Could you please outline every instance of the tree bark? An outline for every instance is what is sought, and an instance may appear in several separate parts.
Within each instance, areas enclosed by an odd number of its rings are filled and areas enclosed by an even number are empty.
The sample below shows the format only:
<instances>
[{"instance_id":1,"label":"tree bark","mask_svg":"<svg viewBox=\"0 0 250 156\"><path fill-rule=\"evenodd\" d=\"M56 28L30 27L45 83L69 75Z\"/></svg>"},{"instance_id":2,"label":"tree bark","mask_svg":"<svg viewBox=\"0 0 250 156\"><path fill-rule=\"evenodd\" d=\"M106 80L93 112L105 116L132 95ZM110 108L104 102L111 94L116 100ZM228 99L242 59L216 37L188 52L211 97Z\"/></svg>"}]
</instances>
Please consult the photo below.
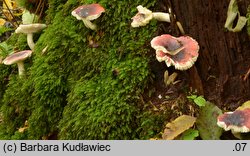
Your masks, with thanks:
<instances>
[{"instance_id":1,"label":"tree bark","mask_svg":"<svg viewBox=\"0 0 250 156\"><path fill-rule=\"evenodd\" d=\"M199 56L195 66L197 70L198 77L195 78L189 77L191 79L200 79L201 84L192 84L195 88L202 87L204 91L205 98L210 101L214 102L223 109L232 110L250 98L250 77L244 80L244 76L250 68L250 40L245 26L242 31L238 33L229 32L224 27L227 15L227 11L230 0L170 0L162 1L163 10L167 12L170 2L177 21L181 23L187 35L188 35L194 38L198 41L200 47ZM246 15L248 5L250 5L250 0L242 0L238 2L239 10L242 16ZM196 71L193 69L187 72L191 73ZM171 31L177 35L181 35L176 32ZM196 82L200 80L192 80Z\"/></svg>"}]
</instances>

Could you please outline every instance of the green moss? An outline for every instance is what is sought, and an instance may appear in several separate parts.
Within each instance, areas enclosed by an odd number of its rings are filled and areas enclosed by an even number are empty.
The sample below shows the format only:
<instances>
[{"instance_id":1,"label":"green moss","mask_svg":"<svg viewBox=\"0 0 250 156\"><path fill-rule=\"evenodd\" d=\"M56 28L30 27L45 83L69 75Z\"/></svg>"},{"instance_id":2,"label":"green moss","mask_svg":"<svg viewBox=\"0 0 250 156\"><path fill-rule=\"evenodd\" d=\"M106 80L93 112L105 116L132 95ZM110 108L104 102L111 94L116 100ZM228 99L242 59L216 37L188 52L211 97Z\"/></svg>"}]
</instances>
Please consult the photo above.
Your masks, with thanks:
<instances>
[{"instance_id":1,"label":"green moss","mask_svg":"<svg viewBox=\"0 0 250 156\"><path fill-rule=\"evenodd\" d=\"M109 62L108 67L118 70L117 76L112 75L112 71L104 73L99 76L94 77L90 80L81 80L76 83L73 90L69 95L68 100L69 104L65 108L63 119L62 119L60 124L61 130L60 137L63 139L131 139L137 136L133 129L137 128L136 117L138 113L137 104L139 96L145 85L145 84L137 82L145 82L148 76L147 61L139 57L120 62ZM127 77L129 74L130 78Z\"/></svg>"},{"instance_id":2,"label":"green moss","mask_svg":"<svg viewBox=\"0 0 250 156\"><path fill-rule=\"evenodd\" d=\"M3 119L4 119L2 124L1 122L0 131L0 135L1 139L10 139L17 129L21 127L30 114L31 106L30 104L31 100L32 87L30 87L31 84L26 82L26 79L21 79L17 76L11 76L8 84L8 88L5 91L4 97L3 98L1 102L1 111Z\"/></svg>"},{"instance_id":3,"label":"green moss","mask_svg":"<svg viewBox=\"0 0 250 156\"><path fill-rule=\"evenodd\" d=\"M8 67L2 64L0 64L0 99L3 99L4 94L7 87L9 77L8 77L11 71L11 69L8 65Z\"/></svg>"},{"instance_id":4,"label":"green moss","mask_svg":"<svg viewBox=\"0 0 250 156\"><path fill-rule=\"evenodd\" d=\"M33 9L35 4L31 3L27 0L16 0L16 1L18 5L19 6L20 6L28 10Z\"/></svg>"},{"instance_id":5,"label":"green moss","mask_svg":"<svg viewBox=\"0 0 250 156\"><path fill-rule=\"evenodd\" d=\"M37 41L32 59L32 64L27 64L28 68L28 73L26 79L11 79L2 102L2 111L7 111L4 114L4 119L6 130L1 129L3 137L4 133L8 138L33 139L40 139L44 136L58 133L59 139L147 139L159 132L160 116L143 109L140 98L147 86L150 75L150 70L148 66L149 59L147 54L150 50L149 43L153 35L156 31L156 23L154 22L147 26L139 28L132 28L130 25L132 16L136 14L136 5L142 5L146 7L151 7L155 4L155 0L137 0L137 2L130 0L126 1L108 0L93 1L91 0L84 1L64 0L49 0L48 2L50 7L47 11L46 23L50 24L41 35ZM94 31L87 29L82 22L71 16L71 11L81 4L93 3L97 2L103 5L106 9L105 13L99 18L92 22L98 25L98 30ZM22 126L26 119L30 126L25 134L21 134L15 131ZM25 49L27 44L23 42L18 48ZM90 43L90 40L98 46L94 48ZM16 108L22 109L17 113L15 112ZM19 38L18 44L24 40ZM45 52L42 50L47 47Z\"/></svg>"},{"instance_id":6,"label":"green moss","mask_svg":"<svg viewBox=\"0 0 250 156\"><path fill-rule=\"evenodd\" d=\"M0 125L0 139L11 139L11 137L15 132L28 117L30 112L30 108L29 104L31 96L31 90L29 90L33 88L28 86L31 84L25 81L27 80L18 78L18 72L17 65L8 65L0 64L0 107L1 107L0 111L2 115L3 121ZM18 34L14 34L5 42L16 50L25 50L27 47L26 35ZM25 65L27 68L30 64L31 60L27 60ZM12 52L14 51L9 51Z\"/></svg>"}]
</instances>

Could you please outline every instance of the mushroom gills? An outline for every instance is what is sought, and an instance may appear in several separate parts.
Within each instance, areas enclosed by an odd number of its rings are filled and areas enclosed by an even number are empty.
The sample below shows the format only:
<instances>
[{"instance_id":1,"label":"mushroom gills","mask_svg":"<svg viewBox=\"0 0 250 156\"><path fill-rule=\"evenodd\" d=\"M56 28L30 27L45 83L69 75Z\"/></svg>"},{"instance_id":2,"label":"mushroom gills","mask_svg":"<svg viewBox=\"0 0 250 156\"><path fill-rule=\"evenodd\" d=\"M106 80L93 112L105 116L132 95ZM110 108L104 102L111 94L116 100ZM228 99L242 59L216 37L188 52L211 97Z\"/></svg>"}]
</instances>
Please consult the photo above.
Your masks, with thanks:
<instances>
[{"instance_id":1,"label":"mushroom gills","mask_svg":"<svg viewBox=\"0 0 250 156\"><path fill-rule=\"evenodd\" d=\"M177 54L184 49L184 46L181 47L174 50L169 51L171 50L167 50L167 54L168 53L171 55L176 55Z\"/></svg>"}]
</instances>

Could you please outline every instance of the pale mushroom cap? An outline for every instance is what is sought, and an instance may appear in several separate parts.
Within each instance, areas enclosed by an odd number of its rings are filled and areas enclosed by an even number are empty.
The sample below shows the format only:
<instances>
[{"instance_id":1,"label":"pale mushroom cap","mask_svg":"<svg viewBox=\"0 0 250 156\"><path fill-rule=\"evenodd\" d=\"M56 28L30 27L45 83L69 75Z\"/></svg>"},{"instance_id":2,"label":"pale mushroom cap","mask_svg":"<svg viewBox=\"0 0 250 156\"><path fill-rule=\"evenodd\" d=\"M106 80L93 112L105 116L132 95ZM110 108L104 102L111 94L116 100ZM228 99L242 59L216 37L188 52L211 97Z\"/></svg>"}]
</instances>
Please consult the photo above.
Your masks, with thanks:
<instances>
[{"instance_id":1,"label":"pale mushroom cap","mask_svg":"<svg viewBox=\"0 0 250 156\"><path fill-rule=\"evenodd\" d=\"M156 57L159 62L163 61L164 59L168 67L172 65L176 67L174 68L180 70L185 70L191 67L197 59L198 57L199 46L197 42L192 38L188 36L182 36L177 38L167 34L159 36L158 36L152 39L151 43L152 49L153 47L156 51ZM181 48L181 50L177 53L171 53L179 49Z\"/></svg>"},{"instance_id":2,"label":"pale mushroom cap","mask_svg":"<svg viewBox=\"0 0 250 156\"><path fill-rule=\"evenodd\" d=\"M71 14L79 20L85 19L89 20L93 20L98 18L104 11L105 13L105 9L99 4L90 4L86 5L80 6L71 12Z\"/></svg>"},{"instance_id":3,"label":"pale mushroom cap","mask_svg":"<svg viewBox=\"0 0 250 156\"><path fill-rule=\"evenodd\" d=\"M134 17L130 18L133 20L131 24L132 27L138 27L147 25L153 17L153 15L152 11L151 11L144 7L140 5L138 6L137 7L138 12Z\"/></svg>"},{"instance_id":4,"label":"pale mushroom cap","mask_svg":"<svg viewBox=\"0 0 250 156\"><path fill-rule=\"evenodd\" d=\"M32 52L31 50L25 50L23 51L17 52L10 55L3 60L3 64L7 65L11 65L20 61L22 61L26 59L31 56Z\"/></svg>"},{"instance_id":5,"label":"pale mushroom cap","mask_svg":"<svg viewBox=\"0 0 250 156\"><path fill-rule=\"evenodd\" d=\"M217 124L218 126L223 128L225 131L232 130L234 132L238 132L245 133L250 132L250 108L246 108L248 109L241 110L237 110L233 112L228 112L223 114L219 116L218 116L217 120Z\"/></svg>"},{"instance_id":6,"label":"pale mushroom cap","mask_svg":"<svg viewBox=\"0 0 250 156\"><path fill-rule=\"evenodd\" d=\"M23 24L19 25L19 26L15 31L15 33L22 33L26 34L35 33L40 31L46 28L47 27L46 24L43 24L36 23L32 24Z\"/></svg>"}]
</instances>

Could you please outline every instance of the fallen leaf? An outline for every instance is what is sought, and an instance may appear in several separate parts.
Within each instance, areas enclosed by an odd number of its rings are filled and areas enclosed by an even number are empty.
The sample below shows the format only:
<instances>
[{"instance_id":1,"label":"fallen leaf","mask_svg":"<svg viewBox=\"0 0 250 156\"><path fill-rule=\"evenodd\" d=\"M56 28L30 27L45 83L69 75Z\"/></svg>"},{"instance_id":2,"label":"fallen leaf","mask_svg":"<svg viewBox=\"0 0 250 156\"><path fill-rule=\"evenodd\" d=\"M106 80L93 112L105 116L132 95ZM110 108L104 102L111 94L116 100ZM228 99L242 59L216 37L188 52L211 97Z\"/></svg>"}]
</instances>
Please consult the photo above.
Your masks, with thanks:
<instances>
[{"instance_id":1,"label":"fallen leaf","mask_svg":"<svg viewBox=\"0 0 250 156\"><path fill-rule=\"evenodd\" d=\"M3 9L8 9L8 8L12 10L13 10L13 6L11 2L11 0L4 0L5 2L3 4ZM6 7L6 5L7 5L7 6Z\"/></svg>"},{"instance_id":2,"label":"fallen leaf","mask_svg":"<svg viewBox=\"0 0 250 156\"><path fill-rule=\"evenodd\" d=\"M196 120L196 118L191 116L185 115L183 115L177 118L173 121L167 124L163 134L162 137L165 140L172 140L179 135L188 129L193 126Z\"/></svg>"},{"instance_id":3,"label":"fallen leaf","mask_svg":"<svg viewBox=\"0 0 250 156\"><path fill-rule=\"evenodd\" d=\"M199 115L196 122L197 128L199 130L200 136L203 140L219 140L221 135L223 131L222 128L218 127L217 124L217 118L222 112L218 107L213 104L209 102L208 101L204 107L200 107Z\"/></svg>"},{"instance_id":4,"label":"fallen leaf","mask_svg":"<svg viewBox=\"0 0 250 156\"><path fill-rule=\"evenodd\" d=\"M148 140L160 140L157 138L151 138Z\"/></svg>"},{"instance_id":5,"label":"fallen leaf","mask_svg":"<svg viewBox=\"0 0 250 156\"><path fill-rule=\"evenodd\" d=\"M21 134L22 133L28 128L26 127L21 127L23 128L19 128L18 130Z\"/></svg>"},{"instance_id":6,"label":"fallen leaf","mask_svg":"<svg viewBox=\"0 0 250 156\"><path fill-rule=\"evenodd\" d=\"M4 25L6 21L5 19L1 18L0 19L0 26L4 26Z\"/></svg>"},{"instance_id":7,"label":"fallen leaf","mask_svg":"<svg viewBox=\"0 0 250 156\"><path fill-rule=\"evenodd\" d=\"M202 96L198 96L198 97L194 99L195 104L196 104L201 107L205 106L206 102L206 101Z\"/></svg>"},{"instance_id":8,"label":"fallen leaf","mask_svg":"<svg viewBox=\"0 0 250 156\"><path fill-rule=\"evenodd\" d=\"M186 130L184 133L181 134L180 139L181 140L193 140L197 137L199 136L199 131L197 130L191 129Z\"/></svg>"},{"instance_id":9,"label":"fallen leaf","mask_svg":"<svg viewBox=\"0 0 250 156\"><path fill-rule=\"evenodd\" d=\"M24 125L25 126L20 128L17 130L21 133L23 133L27 128L28 130L28 121L26 120Z\"/></svg>"},{"instance_id":10,"label":"fallen leaf","mask_svg":"<svg viewBox=\"0 0 250 156\"><path fill-rule=\"evenodd\" d=\"M247 101L237 108L236 110L243 110L247 108L250 108L250 100L248 101Z\"/></svg>"}]
</instances>

